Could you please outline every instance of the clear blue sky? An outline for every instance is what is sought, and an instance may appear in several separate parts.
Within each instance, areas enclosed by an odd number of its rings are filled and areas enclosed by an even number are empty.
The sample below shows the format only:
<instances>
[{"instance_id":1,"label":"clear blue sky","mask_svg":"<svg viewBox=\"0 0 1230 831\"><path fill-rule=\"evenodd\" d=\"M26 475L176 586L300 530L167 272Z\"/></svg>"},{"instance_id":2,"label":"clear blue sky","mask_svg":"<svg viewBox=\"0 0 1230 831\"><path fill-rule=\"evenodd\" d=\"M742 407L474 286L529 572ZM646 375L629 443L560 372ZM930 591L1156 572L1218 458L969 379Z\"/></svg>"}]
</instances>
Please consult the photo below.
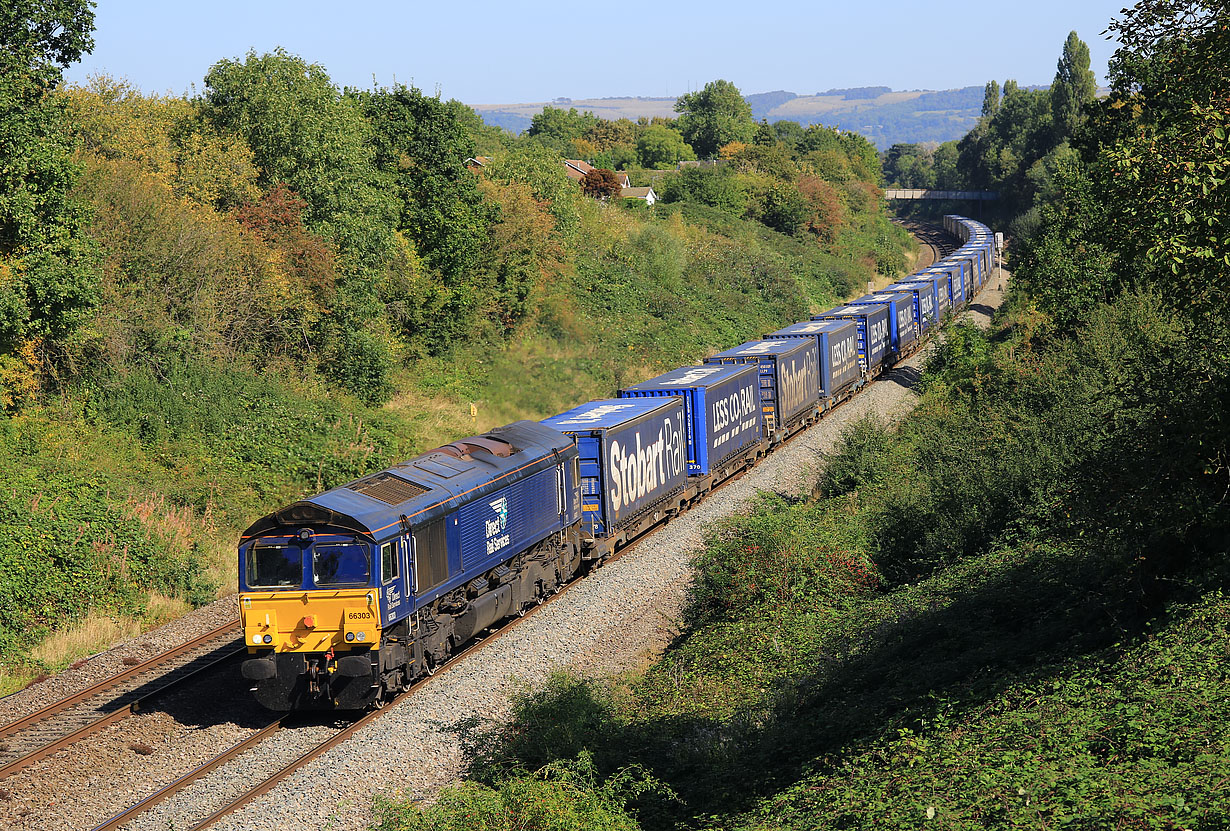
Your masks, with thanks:
<instances>
[{"instance_id":1,"label":"clear blue sky","mask_svg":"<svg viewBox=\"0 0 1230 831\"><path fill-rule=\"evenodd\" d=\"M904 0L781 3L717 1L681 9L678 4L632 0L602 4L543 2L341 2L266 0L191 2L98 0L94 52L67 72L69 81L80 82L98 71L127 79L145 91L183 93L194 83L199 90L208 68L219 59L241 57L250 49L266 52L278 46L324 66L338 86L387 85L395 80L474 105L542 101L559 97L676 96L716 78L730 79L746 94L783 89L806 95L834 87L886 85L898 90L955 88L1015 77L1022 85L1050 83L1066 33L1074 29L1091 48L1092 66L1101 85L1114 45L1100 34L1127 0L1037 0L1030 2L933 3Z\"/></svg>"}]
</instances>

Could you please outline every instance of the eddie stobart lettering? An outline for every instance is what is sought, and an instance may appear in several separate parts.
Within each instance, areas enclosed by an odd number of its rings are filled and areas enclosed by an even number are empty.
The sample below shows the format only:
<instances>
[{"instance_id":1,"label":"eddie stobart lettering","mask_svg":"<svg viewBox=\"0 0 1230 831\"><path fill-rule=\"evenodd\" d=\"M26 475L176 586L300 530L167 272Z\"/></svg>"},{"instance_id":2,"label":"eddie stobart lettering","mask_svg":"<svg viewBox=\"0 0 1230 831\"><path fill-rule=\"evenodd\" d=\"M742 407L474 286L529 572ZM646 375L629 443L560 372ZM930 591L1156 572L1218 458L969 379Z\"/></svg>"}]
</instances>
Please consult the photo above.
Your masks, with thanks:
<instances>
[{"instance_id":1,"label":"eddie stobart lettering","mask_svg":"<svg viewBox=\"0 0 1230 831\"><path fill-rule=\"evenodd\" d=\"M681 412L663 419L656 434L647 444L643 438L643 433L649 433L653 426L647 425L637 430L633 446L624 446L618 439L610 443L608 473L610 497L613 511L618 513L621 508L632 504L684 473L686 464L686 439Z\"/></svg>"},{"instance_id":2,"label":"eddie stobart lettering","mask_svg":"<svg viewBox=\"0 0 1230 831\"><path fill-rule=\"evenodd\" d=\"M779 366L779 399L781 403L781 418L788 419L805 404L814 399L819 384L817 375L818 370L814 361L806 360L806 356L796 356L789 361Z\"/></svg>"}]
</instances>

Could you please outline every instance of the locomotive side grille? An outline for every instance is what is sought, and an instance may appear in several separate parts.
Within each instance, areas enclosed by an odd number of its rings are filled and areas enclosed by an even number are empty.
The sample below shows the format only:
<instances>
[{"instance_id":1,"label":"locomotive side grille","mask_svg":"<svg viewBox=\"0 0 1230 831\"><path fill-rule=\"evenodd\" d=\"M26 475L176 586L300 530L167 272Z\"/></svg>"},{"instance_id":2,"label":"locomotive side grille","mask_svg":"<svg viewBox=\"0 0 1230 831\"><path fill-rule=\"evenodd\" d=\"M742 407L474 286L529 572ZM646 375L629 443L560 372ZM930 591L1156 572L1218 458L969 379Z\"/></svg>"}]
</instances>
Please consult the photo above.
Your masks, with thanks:
<instances>
[{"instance_id":1,"label":"locomotive side grille","mask_svg":"<svg viewBox=\"0 0 1230 831\"><path fill-rule=\"evenodd\" d=\"M362 479L350 485L349 489L391 505L397 505L428 492L428 489L389 473L383 472Z\"/></svg>"}]
</instances>

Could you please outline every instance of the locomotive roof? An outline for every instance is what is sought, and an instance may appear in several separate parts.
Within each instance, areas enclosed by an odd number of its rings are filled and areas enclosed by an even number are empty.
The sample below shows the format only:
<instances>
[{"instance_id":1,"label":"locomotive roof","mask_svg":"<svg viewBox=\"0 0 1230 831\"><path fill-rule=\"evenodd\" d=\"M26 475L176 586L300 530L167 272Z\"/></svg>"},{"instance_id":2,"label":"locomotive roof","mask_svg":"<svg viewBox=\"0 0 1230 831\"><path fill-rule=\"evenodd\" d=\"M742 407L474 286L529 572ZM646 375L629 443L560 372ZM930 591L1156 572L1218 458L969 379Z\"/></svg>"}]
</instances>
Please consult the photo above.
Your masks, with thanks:
<instances>
[{"instance_id":1,"label":"locomotive roof","mask_svg":"<svg viewBox=\"0 0 1230 831\"><path fill-rule=\"evenodd\" d=\"M375 538L399 535L403 518L414 526L435 519L456 505L503 487L516 473L528 475L556 463L556 455L573 447L571 439L534 421L519 421L482 435L461 440L280 509L256 521L244 532L243 539L285 531L292 533L305 526L337 526Z\"/></svg>"}]
</instances>

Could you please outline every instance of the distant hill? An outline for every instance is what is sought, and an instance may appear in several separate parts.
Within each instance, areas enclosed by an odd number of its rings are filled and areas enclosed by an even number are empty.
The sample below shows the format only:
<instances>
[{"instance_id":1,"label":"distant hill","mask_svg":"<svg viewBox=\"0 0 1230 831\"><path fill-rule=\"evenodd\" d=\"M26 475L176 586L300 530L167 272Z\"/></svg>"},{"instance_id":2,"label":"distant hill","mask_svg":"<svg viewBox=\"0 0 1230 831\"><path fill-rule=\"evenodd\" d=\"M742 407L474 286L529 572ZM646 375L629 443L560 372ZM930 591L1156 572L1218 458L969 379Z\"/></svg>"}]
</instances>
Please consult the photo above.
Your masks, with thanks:
<instances>
[{"instance_id":1,"label":"distant hill","mask_svg":"<svg viewBox=\"0 0 1230 831\"><path fill-rule=\"evenodd\" d=\"M756 120L793 120L805 126L819 124L859 132L883 150L895 143L941 142L960 138L974 126L980 114L983 96L982 85L942 91L919 90L895 91L884 86L831 89L809 96L783 90L746 95ZM547 106L579 109L609 119L662 116L674 117L674 99L665 97L629 97L625 98L575 99L560 98L550 102L474 106L486 123L500 126L513 132L521 132L529 127L532 116Z\"/></svg>"}]
</instances>

